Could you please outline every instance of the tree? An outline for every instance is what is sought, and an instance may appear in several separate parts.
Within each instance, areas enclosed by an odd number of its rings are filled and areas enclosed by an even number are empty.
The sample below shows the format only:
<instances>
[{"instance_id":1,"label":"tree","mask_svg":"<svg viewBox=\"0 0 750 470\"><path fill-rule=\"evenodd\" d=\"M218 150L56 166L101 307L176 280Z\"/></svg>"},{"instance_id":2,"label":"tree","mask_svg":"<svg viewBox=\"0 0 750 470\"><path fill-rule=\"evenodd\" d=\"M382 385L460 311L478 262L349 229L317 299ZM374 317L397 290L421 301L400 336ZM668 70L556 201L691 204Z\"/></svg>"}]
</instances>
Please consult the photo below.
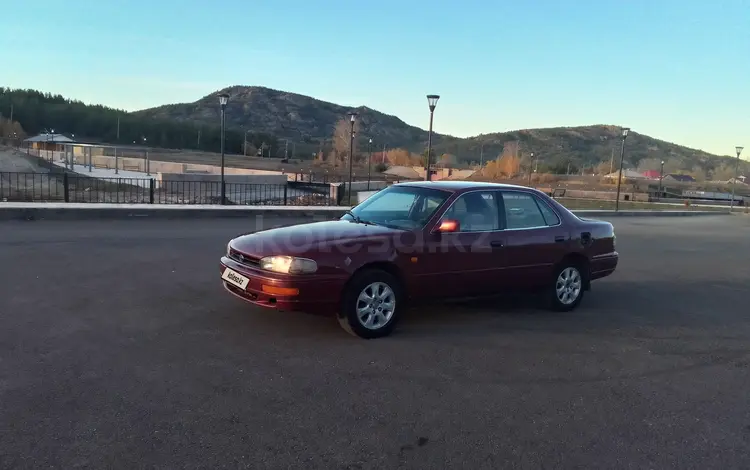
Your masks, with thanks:
<instances>
[{"instance_id":1,"label":"tree","mask_svg":"<svg viewBox=\"0 0 750 470\"><path fill-rule=\"evenodd\" d=\"M638 170L642 172L649 171L660 170L661 164L661 160L654 158L645 158L640 160L638 164Z\"/></svg>"},{"instance_id":2,"label":"tree","mask_svg":"<svg viewBox=\"0 0 750 470\"><path fill-rule=\"evenodd\" d=\"M395 149L391 149L386 152L386 159L391 165L400 166L412 166L419 165L421 161L420 157L411 153L407 149L397 148Z\"/></svg>"},{"instance_id":3,"label":"tree","mask_svg":"<svg viewBox=\"0 0 750 470\"><path fill-rule=\"evenodd\" d=\"M79 101L69 100L60 95L54 95L33 90L8 89L0 87L0 110L10 109L13 105L14 119L22 129L32 135L40 133L47 129L54 129L56 133L76 135L76 140L96 142L129 144L135 141L140 143L145 136L148 146L159 146L167 148L183 148L219 152L221 143L220 124L211 126L187 121L151 118L138 113L129 113L125 111L98 105L87 105ZM241 129L227 128L225 138L227 154L243 154L244 133ZM248 141L257 147L264 141L277 148L277 140L275 136L262 133L248 134Z\"/></svg>"},{"instance_id":4,"label":"tree","mask_svg":"<svg viewBox=\"0 0 750 470\"><path fill-rule=\"evenodd\" d=\"M497 162L497 166L500 173L509 178L517 177L520 173L520 169L521 163L520 158L510 153L502 156Z\"/></svg>"},{"instance_id":5,"label":"tree","mask_svg":"<svg viewBox=\"0 0 750 470\"><path fill-rule=\"evenodd\" d=\"M351 142L351 122L349 118L341 118L335 125L332 140L334 163L337 161L343 164L344 163L348 162ZM357 155L357 136L360 130L360 121L356 119L354 127L354 154Z\"/></svg>"},{"instance_id":6,"label":"tree","mask_svg":"<svg viewBox=\"0 0 750 470\"><path fill-rule=\"evenodd\" d=\"M689 174L694 177L697 182L704 182L706 179L706 173L704 169L702 167L698 166L694 166L692 170Z\"/></svg>"},{"instance_id":7,"label":"tree","mask_svg":"<svg viewBox=\"0 0 750 470\"><path fill-rule=\"evenodd\" d=\"M670 174L679 172L683 167L683 163L681 159L675 158L670 158L665 161L664 168L664 174Z\"/></svg>"},{"instance_id":8,"label":"tree","mask_svg":"<svg viewBox=\"0 0 750 470\"><path fill-rule=\"evenodd\" d=\"M10 120L2 117L0 117L0 138L6 138L22 140L26 138L26 134L22 126L16 121L11 122Z\"/></svg>"},{"instance_id":9,"label":"tree","mask_svg":"<svg viewBox=\"0 0 750 470\"><path fill-rule=\"evenodd\" d=\"M249 156L253 156L257 155L258 151L258 148L254 146L251 142L247 142L245 150L245 155Z\"/></svg>"}]
</instances>

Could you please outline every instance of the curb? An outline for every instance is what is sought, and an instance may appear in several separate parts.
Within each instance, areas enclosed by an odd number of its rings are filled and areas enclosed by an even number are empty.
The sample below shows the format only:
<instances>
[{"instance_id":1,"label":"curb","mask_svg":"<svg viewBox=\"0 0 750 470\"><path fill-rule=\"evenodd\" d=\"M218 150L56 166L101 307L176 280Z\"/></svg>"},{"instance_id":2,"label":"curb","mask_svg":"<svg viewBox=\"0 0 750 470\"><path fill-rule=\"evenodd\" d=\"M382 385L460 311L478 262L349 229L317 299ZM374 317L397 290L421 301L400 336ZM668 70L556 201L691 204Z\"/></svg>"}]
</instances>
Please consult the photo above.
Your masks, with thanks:
<instances>
[{"instance_id":1,"label":"curb","mask_svg":"<svg viewBox=\"0 0 750 470\"><path fill-rule=\"evenodd\" d=\"M53 220L62 221L146 219L171 220L198 219L236 218L262 217L325 219L341 217L350 208L344 207L321 207L247 206L214 207L198 206L163 206L129 207L125 205L110 205L115 207L103 207L99 204L92 204L88 207L61 207L55 206L15 207L5 207L0 202L0 221L21 220Z\"/></svg>"},{"instance_id":2,"label":"curb","mask_svg":"<svg viewBox=\"0 0 750 470\"><path fill-rule=\"evenodd\" d=\"M620 211L616 212L613 210L572 210L573 213L580 216L607 217L674 217L697 216L707 216L730 215L729 210L723 211L672 211L666 210L662 211L654 210L638 210Z\"/></svg>"},{"instance_id":3,"label":"curb","mask_svg":"<svg viewBox=\"0 0 750 470\"><path fill-rule=\"evenodd\" d=\"M349 208L338 206L327 206L319 207L309 206L301 207L279 206L230 206L224 207L199 205L193 206L180 206L174 205L154 206L146 204L135 205L119 204L20 204L0 203L0 221L17 220L69 220L156 219L164 220L175 219L245 218L256 216L288 218L313 218L318 220L341 217ZM670 211L634 210L617 212L610 210L573 210L576 215L587 217L665 217L685 216L730 215L730 211Z\"/></svg>"}]
</instances>

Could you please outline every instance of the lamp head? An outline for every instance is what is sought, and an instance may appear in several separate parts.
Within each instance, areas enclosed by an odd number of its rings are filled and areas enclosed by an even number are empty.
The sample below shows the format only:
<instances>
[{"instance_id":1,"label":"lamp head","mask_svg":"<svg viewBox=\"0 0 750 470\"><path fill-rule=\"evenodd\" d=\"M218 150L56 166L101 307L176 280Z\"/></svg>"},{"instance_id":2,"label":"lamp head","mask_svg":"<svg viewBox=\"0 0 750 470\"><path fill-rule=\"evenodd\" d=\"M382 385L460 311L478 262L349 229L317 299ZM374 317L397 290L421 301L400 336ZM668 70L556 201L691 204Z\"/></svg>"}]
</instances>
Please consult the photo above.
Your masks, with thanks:
<instances>
[{"instance_id":1,"label":"lamp head","mask_svg":"<svg viewBox=\"0 0 750 470\"><path fill-rule=\"evenodd\" d=\"M439 95L427 95L428 103L430 111L433 112L435 109L438 101L440 97Z\"/></svg>"}]
</instances>

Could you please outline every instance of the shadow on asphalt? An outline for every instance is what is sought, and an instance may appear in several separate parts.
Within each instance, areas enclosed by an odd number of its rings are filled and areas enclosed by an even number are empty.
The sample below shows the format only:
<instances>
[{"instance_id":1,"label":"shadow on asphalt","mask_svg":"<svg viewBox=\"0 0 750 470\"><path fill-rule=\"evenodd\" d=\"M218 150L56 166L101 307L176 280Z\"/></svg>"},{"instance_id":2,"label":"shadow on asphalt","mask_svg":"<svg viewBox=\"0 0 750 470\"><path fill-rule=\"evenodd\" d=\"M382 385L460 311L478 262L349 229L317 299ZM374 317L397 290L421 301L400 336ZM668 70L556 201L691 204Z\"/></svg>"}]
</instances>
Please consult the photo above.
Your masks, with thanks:
<instances>
[{"instance_id":1,"label":"shadow on asphalt","mask_svg":"<svg viewBox=\"0 0 750 470\"><path fill-rule=\"evenodd\" d=\"M716 283L707 292L705 283L676 282L670 281L641 283L613 281L596 283L576 310L569 312L556 312L545 309L540 295L513 296L417 306L406 311L392 337L444 340L452 338L469 337L476 338L516 332L534 333L594 333L604 336L649 336L647 330L658 329L667 337L683 328L724 328L746 323L746 315L735 305L743 305L749 290L747 285L737 282ZM251 329L253 333L275 336L280 340L299 336L333 340L350 338L340 328L332 312L331 317L261 309L247 305L238 305L227 318L234 323L227 328Z\"/></svg>"}]
</instances>

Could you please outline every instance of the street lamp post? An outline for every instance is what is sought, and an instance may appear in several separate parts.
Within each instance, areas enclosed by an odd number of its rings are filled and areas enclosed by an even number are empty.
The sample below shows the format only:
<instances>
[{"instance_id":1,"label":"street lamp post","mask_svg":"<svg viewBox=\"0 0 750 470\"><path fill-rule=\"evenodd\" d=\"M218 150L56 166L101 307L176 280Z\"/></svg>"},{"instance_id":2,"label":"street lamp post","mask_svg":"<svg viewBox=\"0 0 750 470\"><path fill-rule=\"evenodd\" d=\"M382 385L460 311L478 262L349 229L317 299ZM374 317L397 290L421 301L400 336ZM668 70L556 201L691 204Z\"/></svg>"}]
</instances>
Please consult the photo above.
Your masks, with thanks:
<instances>
[{"instance_id":1,"label":"street lamp post","mask_svg":"<svg viewBox=\"0 0 750 470\"><path fill-rule=\"evenodd\" d=\"M434 112L437 103L440 97L439 95L427 95L428 103L430 111L430 118L428 136L428 144L427 155L426 168L425 181L430 181L431 179L430 169L431 161L431 146L432 136L433 122Z\"/></svg>"},{"instance_id":2,"label":"street lamp post","mask_svg":"<svg viewBox=\"0 0 750 470\"><path fill-rule=\"evenodd\" d=\"M144 151L145 151L145 168L147 176L150 176L150 159L147 147ZM144 147L146 146L147 138L144 136L142 136L142 143Z\"/></svg>"},{"instance_id":3,"label":"street lamp post","mask_svg":"<svg viewBox=\"0 0 750 470\"><path fill-rule=\"evenodd\" d=\"M368 178L367 189L369 192L370 188L371 174L372 150L372 139L370 138L368 142Z\"/></svg>"},{"instance_id":4,"label":"street lamp post","mask_svg":"<svg viewBox=\"0 0 750 470\"><path fill-rule=\"evenodd\" d=\"M529 165L528 174L528 186L531 187L532 181L532 166L534 159L534 152L531 152L530 155Z\"/></svg>"},{"instance_id":5,"label":"street lamp post","mask_svg":"<svg viewBox=\"0 0 750 470\"><path fill-rule=\"evenodd\" d=\"M349 179L347 188L348 194L348 204L352 205L351 204L351 190L353 174L353 163L354 141L355 133L354 128L356 119L358 114L353 111L348 114L350 118L350 141L349 164Z\"/></svg>"},{"instance_id":6,"label":"street lamp post","mask_svg":"<svg viewBox=\"0 0 750 470\"><path fill-rule=\"evenodd\" d=\"M616 197L615 211L619 211L619 205L620 193L622 177L624 157L625 142L627 137L630 130L629 128L623 128L621 136L622 136L621 150L619 167L618 178L617 190Z\"/></svg>"},{"instance_id":7,"label":"street lamp post","mask_svg":"<svg viewBox=\"0 0 750 470\"><path fill-rule=\"evenodd\" d=\"M736 148L736 155L737 155L734 179L732 187L732 194L730 204L730 213L733 209L735 196L735 189L737 184L739 168L740 157L743 147L738 145Z\"/></svg>"},{"instance_id":8,"label":"street lamp post","mask_svg":"<svg viewBox=\"0 0 750 470\"><path fill-rule=\"evenodd\" d=\"M52 142L51 146L54 147L54 129L50 129L50 133L48 135L48 141L51 137L51 142ZM51 157L50 155L49 161L52 162L54 157L54 150L52 150ZM50 151L48 147L48 155Z\"/></svg>"},{"instance_id":9,"label":"street lamp post","mask_svg":"<svg viewBox=\"0 0 750 470\"><path fill-rule=\"evenodd\" d=\"M225 113L227 104L229 97L226 93L219 95L219 99L221 110L221 137L220 135L221 142L220 146L221 150L221 188L220 192L221 196L221 205L226 205L225 178Z\"/></svg>"},{"instance_id":10,"label":"street lamp post","mask_svg":"<svg viewBox=\"0 0 750 470\"><path fill-rule=\"evenodd\" d=\"M664 164L666 163L662 160L660 163L660 171L659 186L658 199L660 200L662 197L663 184L664 170Z\"/></svg>"}]
</instances>

